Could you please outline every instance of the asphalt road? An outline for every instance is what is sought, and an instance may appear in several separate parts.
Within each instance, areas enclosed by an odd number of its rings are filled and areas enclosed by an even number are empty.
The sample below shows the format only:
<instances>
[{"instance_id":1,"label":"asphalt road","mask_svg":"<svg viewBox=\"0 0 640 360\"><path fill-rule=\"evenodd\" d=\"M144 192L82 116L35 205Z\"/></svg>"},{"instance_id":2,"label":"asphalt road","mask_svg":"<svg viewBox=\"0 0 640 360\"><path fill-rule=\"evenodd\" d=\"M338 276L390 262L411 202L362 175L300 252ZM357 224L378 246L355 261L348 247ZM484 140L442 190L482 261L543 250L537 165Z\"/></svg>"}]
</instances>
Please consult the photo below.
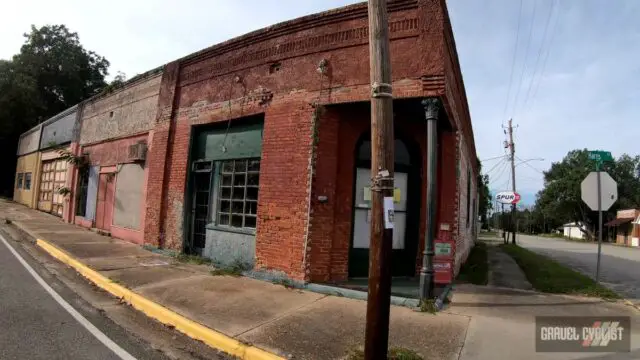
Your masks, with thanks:
<instances>
[{"instance_id":1,"label":"asphalt road","mask_svg":"<svg viewBox=\"0 0 640 360\"><path fill-rule=\"evenodd\" d=\"M59 282L49 282L41 266L19 249L18 244L0 237L0 359L6 360L13 359L99 359L167 359L164 355L150 348L104 317L89 314L78 306L80 302L73 292ZM5 240L35 270L62 300L71 306L78 316L74 317L35 279L6 245ZM95 326L93 333L80 323L86 321ZM103 342L97 339L102 336Z\"/></svg>"},{"instance_id":2,"label":"asphalt road","mask_svg":"<svg viewBox=\"0 0 640 360\"><path fill-rule=\"evenodd\" d=\"M600 271L602 283L622 295L635 302L640 302L640 249L603 244ZM551 257L557 261L594 278L596 270L597 258L597 244L575 242L534 236L518 235L517 239L519 245L535 252Z\"/></svg>"}]
</instances>

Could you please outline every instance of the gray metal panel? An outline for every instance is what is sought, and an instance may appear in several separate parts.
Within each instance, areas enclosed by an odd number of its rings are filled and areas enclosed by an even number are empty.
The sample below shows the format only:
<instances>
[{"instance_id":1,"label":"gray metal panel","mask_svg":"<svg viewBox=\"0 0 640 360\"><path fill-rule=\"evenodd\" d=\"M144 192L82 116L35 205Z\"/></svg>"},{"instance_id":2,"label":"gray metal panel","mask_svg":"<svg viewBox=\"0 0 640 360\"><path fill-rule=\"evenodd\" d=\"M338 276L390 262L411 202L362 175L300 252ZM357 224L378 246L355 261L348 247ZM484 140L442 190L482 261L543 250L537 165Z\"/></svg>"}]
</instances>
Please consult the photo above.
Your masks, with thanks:
<instances>
[{"instance_id":1,"label":"gray metal panel","mask_svg":"<svg viewBox=\"0 0 640 360\"><path fill-rule=\"evenodd\" d=\"M89 169L88 188L85 215L85 219L94 220L95 218L97 197L99 177L99 166L94 166Z\"/></svg>"},{"instance_id":2,"label":"gray metal panel","mask_svg":"<svg viewBox=\"0 0 640 360\"><path fill-rule=\"evenodd\" d=\"M213 260L214 264L226 267L241 267L246 270L253 269L255 261L255 235L230 232L217 230L206 229L206 241L205 248L202 255Z\"/></svg>"},{"instance_id":3,"label":"gray metal panel","mask_svg":"<svg viewBox=\"0 0 640 360\"><path fill-rule=\"evenodd\" d=\"M39 124L38 126L31 129L20 136L17 153L17 155L22 155L34 152L38 150L40 141L41 129L42 128Z\"/></svg>"},{"instance_id":4,"label":"gray metal panel","mask_svg":"<svg viewBox=\"0 0 640 360\"><path fill-rule=\"evenodd\" d=\"M353 248L369 248L370 234L371 200L370 202L371 171L367 168L357 168L356 177L356 184L354 224L354 231ZM408 183L408 173L395 172L394 177L394 184L396 191L400 191L400 198L398 202L394 202L394 221L393 244L393 249L405 249L406 217L406 210Z\"/></svg>"},{"instance_id":5,"label":"gray metal panel","mask_svg":"<svg viewBox=\"0 0 640 360\"><path fill-rule=\"evenodd\" d=\"M72 142L73 132L77 117L77 111L75 109L71 111L66 111L49 120L43 126L40 144L41 149L57 145Z\"/></svg>"},{"instance_id":6,"label":"gray metal panel","mask_svg":"<svg viewBox=\"0 0 640 360\"><path fill-rule=\"evenodd\" d=\"M141 210L143 194L144 172L144 167L139 164L124 164L117 174L115 196L113 224L125 228L137 230L140 228L141 218Z\"/></svg>"}]
</instances>

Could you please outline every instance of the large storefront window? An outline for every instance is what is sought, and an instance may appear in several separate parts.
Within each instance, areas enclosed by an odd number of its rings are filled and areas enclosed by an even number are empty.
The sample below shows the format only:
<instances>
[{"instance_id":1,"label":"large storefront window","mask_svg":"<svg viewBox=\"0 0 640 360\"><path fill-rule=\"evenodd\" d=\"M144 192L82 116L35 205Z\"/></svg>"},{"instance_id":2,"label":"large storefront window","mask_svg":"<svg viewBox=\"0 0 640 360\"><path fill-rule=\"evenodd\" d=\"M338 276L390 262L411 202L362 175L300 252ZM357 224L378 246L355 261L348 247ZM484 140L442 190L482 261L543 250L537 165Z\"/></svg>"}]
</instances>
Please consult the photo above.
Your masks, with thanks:
<instances>
[{"instance_id":1,"label":"large storefront window","mask_svg":"<svg viewBox=\"0 0 640 360\"><path fill-rule=\"evenodd\" d=\"M189 190L189 216L186 224L189 228L189 240L185 252L200 254L213 259L217 262L230 264L234 262L252 263L255 255L255 236L257 228L257 216L263 125L265 115L259 114L225 123L220 123L199 127L193 131L193 141L190 156L192 160L190 171Z\"/></svg>"},{"instance_id":2,"label":"large storefront window","mask_svg":"<svg viewBox=\"0 0 640 360\"><path fill-rule=\"evenodd\" d=\"M217 221L217 225L238 228L256 229L256 223L258 192L260 161L259 159L245 159L241 160L229 160L221 162L218 195L219 204L216 215Z\"/></svg>"}]
</instances>

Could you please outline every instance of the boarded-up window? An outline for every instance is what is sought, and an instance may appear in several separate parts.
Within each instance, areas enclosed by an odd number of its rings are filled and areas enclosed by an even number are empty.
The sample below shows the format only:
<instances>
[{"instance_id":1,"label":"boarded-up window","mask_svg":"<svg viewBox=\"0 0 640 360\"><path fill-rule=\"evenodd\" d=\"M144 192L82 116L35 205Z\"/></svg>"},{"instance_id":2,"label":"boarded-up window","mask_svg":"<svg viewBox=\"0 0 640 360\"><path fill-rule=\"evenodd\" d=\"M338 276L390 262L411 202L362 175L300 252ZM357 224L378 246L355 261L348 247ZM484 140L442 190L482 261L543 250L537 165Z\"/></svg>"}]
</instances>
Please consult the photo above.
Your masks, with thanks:
<instances>
[{"instance_id":1,"label":"boarded-up window","mask_svg":"<svg viewBox=\"0 0 640 360\"><path fill-rule=\"evenodd\" d=\"M117 174L115 196L113 224L117 226L136 230L140 228L141 219L144 175L144 167L139 164L124 164Z\"/></svg>"}]
</instances>

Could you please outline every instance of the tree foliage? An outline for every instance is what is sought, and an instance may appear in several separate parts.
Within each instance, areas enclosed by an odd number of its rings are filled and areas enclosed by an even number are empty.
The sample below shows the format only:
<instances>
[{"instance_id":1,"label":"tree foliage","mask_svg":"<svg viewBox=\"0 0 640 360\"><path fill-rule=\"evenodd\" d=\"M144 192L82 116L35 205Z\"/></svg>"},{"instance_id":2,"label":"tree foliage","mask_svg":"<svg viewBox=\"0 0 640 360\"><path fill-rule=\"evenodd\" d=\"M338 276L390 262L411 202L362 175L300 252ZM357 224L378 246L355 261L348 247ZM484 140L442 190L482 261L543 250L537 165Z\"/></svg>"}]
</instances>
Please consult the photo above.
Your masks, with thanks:
<instances>
[{"instance_id":1,"label":"tree foliage","mask_svg":"<svg viewBox=\"0 0 640 360\"><path fill-rule=\"evenodd\" d=\"M580 184L591 171L595 171L595 163L588 158L588 149L570 151L560 162L553 163L550 169L544 173L544 188L538 193L535 210L540 213L537 217L545 219L554 227L571 222L583 222L587 227L587 236L593 236L594 228L598 218L598 214L590 209L581 199L581 193ZM636 208L640 205L640 156L634 157L624 154L612 162L606 164L604 169L618 182L618 200L611 209L604 214L605 221L615 218L617 209Z\"/></svg>"},{"instance_id":2,"label":"tree foliage","mask_svg":"<svg viewBox=\"0 0 640 360\"><path fill-rule=\"evenodd\" d=\"M482 226L485 228L488 228L488 213L492 208L491 194L489 188L489 176L485 174L485 175L482 174L481 169L482 165L480 159L477 159L478 167L478 176L477 181L478 187L479 209L479 215L481 219Z\"/></svg>"},{"instance_id":3,"label":"tree foliage","mask_svg":"<svg viewBox=\"0 0 640 360\"><path fill-rule=\"evenodd\" d=\"M31 32L25 35L25 42L18 53L10 60L0 60L0 152L13 155L3 157L2 162L3 168L15 169L15 156L19 135L25 131L50 117L98 93L106 86L105 77L108 71L109 63L105 58L85 49L81 44L77 33L69 31L64 25L52 25L38 28L32 25ZM0 193L9 197L13 189L13 171L9 171L0 176Z\"/></svg>"}]
</instances>

